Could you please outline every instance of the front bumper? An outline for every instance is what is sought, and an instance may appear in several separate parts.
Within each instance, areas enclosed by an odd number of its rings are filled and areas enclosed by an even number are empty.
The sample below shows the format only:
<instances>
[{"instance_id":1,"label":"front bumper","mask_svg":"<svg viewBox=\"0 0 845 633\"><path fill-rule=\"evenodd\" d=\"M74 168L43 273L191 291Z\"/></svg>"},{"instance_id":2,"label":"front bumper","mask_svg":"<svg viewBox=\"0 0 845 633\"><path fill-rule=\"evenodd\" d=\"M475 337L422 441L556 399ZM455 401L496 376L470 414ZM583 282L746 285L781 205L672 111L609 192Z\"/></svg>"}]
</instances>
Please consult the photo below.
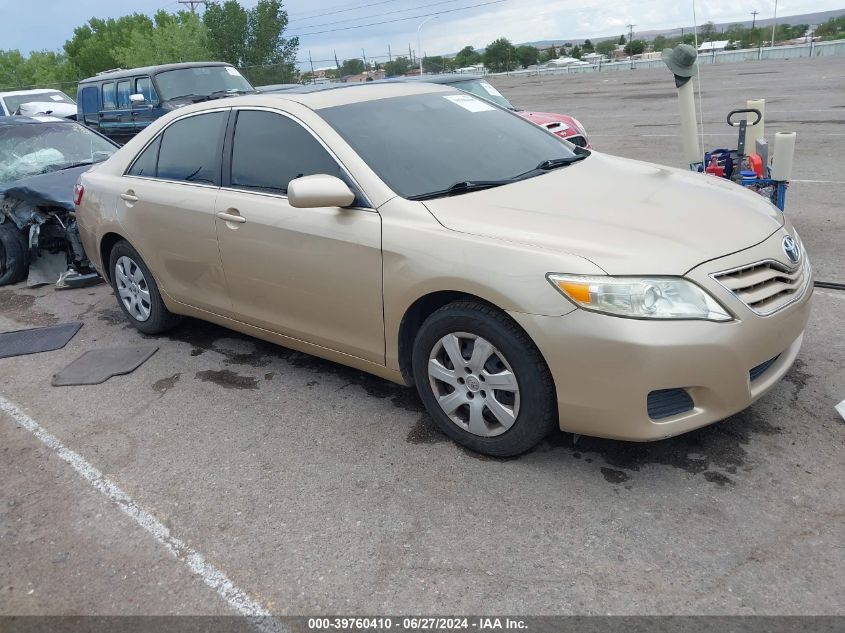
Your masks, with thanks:
<instances>
[{"instance_id":1,"label":"front bumper","mask_svg":"<svg viewBox=\"0 0 845 633\"><path fill-rule=\"evenodd\" d=\"M798 355L810 310L812 276L800 297L780 311L765 317L758 316L710 278L707 273L724 268L742 255L738 254L693 270L687 276L709 289L738 318L724 323L705 321L651 321L608 316L579 309L557 317L510 313L536 343L551 370L557 394L560 429L574 433L625 440L646 441L673 436L719 421L748 407L781 381ZM649 392L683 388L693 400L691 410L653 420L648 411ZM754 378L748 373L755 368Z\"/></svg>"}]
</instances>

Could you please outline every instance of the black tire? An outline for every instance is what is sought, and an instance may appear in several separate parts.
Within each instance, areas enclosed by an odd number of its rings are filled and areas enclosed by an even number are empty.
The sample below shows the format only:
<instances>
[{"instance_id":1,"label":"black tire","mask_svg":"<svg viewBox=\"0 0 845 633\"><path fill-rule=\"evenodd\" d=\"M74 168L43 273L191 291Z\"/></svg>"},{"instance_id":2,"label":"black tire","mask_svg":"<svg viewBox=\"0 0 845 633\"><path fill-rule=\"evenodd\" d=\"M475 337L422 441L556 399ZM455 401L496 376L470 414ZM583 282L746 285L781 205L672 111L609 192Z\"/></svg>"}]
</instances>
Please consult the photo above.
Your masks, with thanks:
<instances>
[{"instance_id":1,"label":"black tire","mask_svg":"<svg viewBox=\"0 0 845 633\"><path fill-rule=\"evenodd\" d=\"M0 226L0 286L16 283L22 280L27 276L28 268L28 256L26 244L26 235L7 219Z\"/></svg>"},{"instance_id":2,"label":"black tire","mask_svg":"<svg viewBox=\"0 0 845 633\"><path fill-rule=\"evenodd\" d=\"M497 457L509 457L523 453L533 448L558 425L555 391L551 374L537 347L520 327L503 312L492 306L477 301L461 300L446 305L429 316L419 330L414 342L412 364L415 383L425 406L439 428L452 439L474 451ZM515 376L519 395L519 407L511 427L492 437L471 433L450 418L441 407L429 379L429 357L444 337L453 333L464 333L485 339L499 350ZM461 353L465 359L472 354L469 350ZM492 411L484 409L484 416L488 418ZM475 395L488 397L483 390ZM469 377L462 384L469 386Z\"/></svg>"},{"instance_id":3,"label":"black tire","mask_svg":"<svg viewBox=\"0 0 845 633\"><path fill-rule=\"evenodd\" d=\"M109 276L114 293L120 307L133 327L143 333L152 335L160 333L172 328L180 322L181 317L170 312L165 306L153 275L137 251L126 240L121 240L114 245L109 256ZM143 275L144 284L149 294L149 316L143 321L130 311L120 295L117 268L119 260L124 257L129 258L140 270Z\"/></svg>"}]
</instances>

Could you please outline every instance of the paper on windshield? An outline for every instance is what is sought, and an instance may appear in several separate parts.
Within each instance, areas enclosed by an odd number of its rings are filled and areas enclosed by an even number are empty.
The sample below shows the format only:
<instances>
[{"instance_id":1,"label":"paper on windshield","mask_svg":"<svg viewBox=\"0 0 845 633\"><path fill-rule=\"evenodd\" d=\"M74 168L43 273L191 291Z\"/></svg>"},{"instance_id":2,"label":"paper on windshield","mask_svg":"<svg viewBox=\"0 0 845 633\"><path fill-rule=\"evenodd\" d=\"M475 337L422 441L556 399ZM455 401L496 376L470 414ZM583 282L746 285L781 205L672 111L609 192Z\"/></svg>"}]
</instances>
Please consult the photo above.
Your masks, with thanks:
<instances>
[{"instance_id":1,"label":"paper on windshield","mask_svg":"<svg viewBox=\"0 0 845 633\"><path fill-rule=\"evenodd\" d=\"M490 95L495 96L502 97L502 94L492 85L485 81L481 81L480 83L483 89Z\"/></svg>"},{"instance_id":2,"label":"paper on windshield","mask_svg":"<svg viewBox=\"0 0 845 633\"><path fill-rule=\"evenodd\" d=\"M225 66L227 73L233 76L241 76L241 75L236 68L230 67L227 66L226 68Z\"/></svg>"},{"instance_id":3,"label":"paper on windshield","mask_svg":"<svg viewBox=\"0 0 845 633\"><path fill-rule=\"evenodd\" d=\"M491 111L495 109L493 106L481 100L469 95L445 95L444 98L471 112Z\"/></svg>"},{"instance_id":4,"label":"paper on windshield","mask_svg":"<svg viewBox=\"0 0 845 633\"><path fill-rule=\"evenodd\" d=\"M59 95L50 95L50 98L55 101L62 101L63 99L63 97Z\"/></svg>"}]
</instances>

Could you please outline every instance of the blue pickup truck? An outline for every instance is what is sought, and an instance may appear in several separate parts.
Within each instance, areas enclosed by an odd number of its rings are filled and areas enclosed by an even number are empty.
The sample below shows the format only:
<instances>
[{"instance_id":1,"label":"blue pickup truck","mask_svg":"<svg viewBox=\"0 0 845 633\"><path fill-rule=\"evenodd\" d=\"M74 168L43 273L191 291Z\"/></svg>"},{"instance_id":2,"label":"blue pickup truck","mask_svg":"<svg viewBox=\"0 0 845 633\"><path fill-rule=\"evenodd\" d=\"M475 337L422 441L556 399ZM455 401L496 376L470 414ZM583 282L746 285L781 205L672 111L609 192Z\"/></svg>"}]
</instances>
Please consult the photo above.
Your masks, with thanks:
<instances>
[{"instance_id":1,"label":"blue pickup truck","mask_svg":"<svg viewBox=\"0 0 845 633\"><path fill-rule=\"evenodd\" d=\"M125 143L156 119L181 106L211 99L254 92L253 86L232 65L220 62L191 62L145 67L128 70L120 69L102 72L78 83L77 102L78 121L119 143Z\"/></svg>"}]
</instances>

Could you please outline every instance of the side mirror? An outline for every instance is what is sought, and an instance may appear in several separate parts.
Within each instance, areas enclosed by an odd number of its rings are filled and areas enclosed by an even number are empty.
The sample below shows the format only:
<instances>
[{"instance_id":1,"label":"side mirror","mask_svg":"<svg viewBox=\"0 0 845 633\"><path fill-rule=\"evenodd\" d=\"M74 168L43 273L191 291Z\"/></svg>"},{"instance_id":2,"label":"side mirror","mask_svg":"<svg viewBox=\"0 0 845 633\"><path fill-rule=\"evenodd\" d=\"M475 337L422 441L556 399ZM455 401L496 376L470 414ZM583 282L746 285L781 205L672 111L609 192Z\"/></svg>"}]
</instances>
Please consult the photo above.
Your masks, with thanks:
<instances>
[{"instance_id":1,"label":"side mirror","mask_svg":"<svg viewBox=\"0 0 845 633\"><path fill-rule=\"evenodd\" d=\"M291 206L298 208L347 207L355 201L355 195L343 181L336 177L323 174L299 177L290 181L287 191L288 199Z\"/></svg>"},{"instance_id":2,"label":"side mirror","mask_svg":"<svg viewBox=\"0 0 845 633\"><path fill-rule=\"evenodd\" d=\"M131 104L136 105L144 104L146 100L143 94L130 94L129 99Z\"/></svg>"}]
</instances>

